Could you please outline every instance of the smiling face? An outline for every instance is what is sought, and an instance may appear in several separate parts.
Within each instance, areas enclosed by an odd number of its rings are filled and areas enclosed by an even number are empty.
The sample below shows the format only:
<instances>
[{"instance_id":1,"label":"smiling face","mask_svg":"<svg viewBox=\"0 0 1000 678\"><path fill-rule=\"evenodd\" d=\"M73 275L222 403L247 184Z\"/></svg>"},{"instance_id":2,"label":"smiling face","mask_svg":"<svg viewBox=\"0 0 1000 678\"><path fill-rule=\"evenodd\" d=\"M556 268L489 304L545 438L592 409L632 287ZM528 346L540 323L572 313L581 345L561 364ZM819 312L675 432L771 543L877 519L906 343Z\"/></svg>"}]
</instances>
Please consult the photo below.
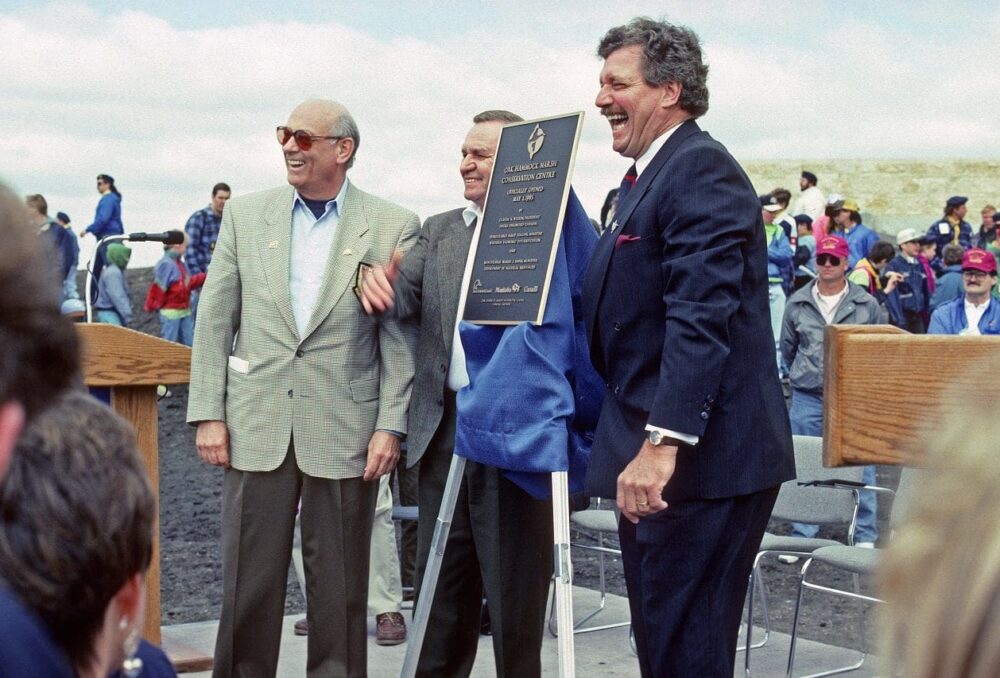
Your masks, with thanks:
<instances>
[{"instance_id":1,"label":"smiling face","mask_svg":"<svg viewBox=\"0 0 1000 678\"><path fill-rule=\"evenodd\" d=\"M475 124L469 132L462 146L462 156L460 171L464 185L464 197L482 209L487 195L495 156L503 123L499 121L490 121Z\"/></svg>"},{"instance_id":2,"label":"smiling face","mask_svg":"<svg viewBox=\"0 0 1000 678\"><path fill-rule=\"evenodd\" d=\"M648 83L642 72L643 60L642 47L638 45L628 45L608 54L600 74L600 89L594 103L611 124L614 150L623 156L635 159L641 157L655 140L665 131L691 116L677 105L682 87L674 81L655 86Z\"/></svg>"},{"instance_id":3,"label":"smiling face","mask_svg":"<svg viewBox=\"0 0 1000 678\"><path fill-rule=\"evenodd\" d=\"M307 151L300 148L292 136L282 147L286 166L288 183L296 188L301 196L310 199L330 199L337 195L346 177L347 166L353 147L353 140L348 138L335 140L317 139ZM302 104L293 111L286 124L291 130L303 130L313 136L329 136L343 109L326 102L313 101Z\"/></svg>"}]
</instances>

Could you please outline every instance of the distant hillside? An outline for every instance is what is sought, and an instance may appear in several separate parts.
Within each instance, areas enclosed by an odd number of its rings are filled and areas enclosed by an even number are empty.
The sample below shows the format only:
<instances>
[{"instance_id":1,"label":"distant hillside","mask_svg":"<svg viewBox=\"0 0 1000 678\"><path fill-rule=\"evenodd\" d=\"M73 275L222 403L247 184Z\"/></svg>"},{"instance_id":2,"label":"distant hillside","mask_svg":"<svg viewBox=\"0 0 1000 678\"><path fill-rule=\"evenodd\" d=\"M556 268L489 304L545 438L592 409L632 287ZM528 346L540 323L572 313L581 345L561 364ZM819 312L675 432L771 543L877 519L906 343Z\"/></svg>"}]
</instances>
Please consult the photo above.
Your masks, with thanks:
<instances>
[{"instance_id":1,"label":"distant hillside","mask_svg":"<svg viewBox=\"0 0 1000 678\"><path fill-rule=\"evenodd\" d=\"M859 203L865 223L887 234L894 234L904 227L924 229L942 215L945 202L950 195L963 195L969 197L969 210L966 220L976 228L981 224L980 211L987 203L1000 206L1000 161L968 160L863 160L856 159L828 160L751 161L743 164L759 194L783 186L792 192L794 201L798 194L798 180L802 170L810 170L819 178L818 186L824 194L837 193L855 200Z\"/></svg>"}]
</instances>

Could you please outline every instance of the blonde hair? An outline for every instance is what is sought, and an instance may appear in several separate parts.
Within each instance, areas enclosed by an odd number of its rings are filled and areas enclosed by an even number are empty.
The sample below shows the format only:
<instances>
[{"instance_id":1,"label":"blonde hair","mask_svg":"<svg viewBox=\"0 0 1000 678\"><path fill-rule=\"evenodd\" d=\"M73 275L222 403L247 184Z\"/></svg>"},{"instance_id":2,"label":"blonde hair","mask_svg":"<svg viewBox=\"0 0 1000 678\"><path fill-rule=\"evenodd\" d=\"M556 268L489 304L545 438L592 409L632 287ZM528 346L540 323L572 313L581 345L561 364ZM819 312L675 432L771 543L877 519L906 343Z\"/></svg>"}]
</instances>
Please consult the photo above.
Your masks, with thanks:
<instances>
[{"instance_id":1,"label":"blonde hair","mask_svg":"<svg viewBox=\"0 0 1000 678\"><path fill-rule=\"evenodd\" d=\"M963 410L953 409L943 428L927 437L927 468L906 509L906 519L886 553L880 572L880 586L886 603L881 611L882 644L887 674L915 678L993 678L1000 667L1000 545L1000 417L996 417L995 404L990 398L973 403L953 391L942 402L962 403ZM995 372L984 368L979 372L995 380Z\"/></svg>"}]
</instances>

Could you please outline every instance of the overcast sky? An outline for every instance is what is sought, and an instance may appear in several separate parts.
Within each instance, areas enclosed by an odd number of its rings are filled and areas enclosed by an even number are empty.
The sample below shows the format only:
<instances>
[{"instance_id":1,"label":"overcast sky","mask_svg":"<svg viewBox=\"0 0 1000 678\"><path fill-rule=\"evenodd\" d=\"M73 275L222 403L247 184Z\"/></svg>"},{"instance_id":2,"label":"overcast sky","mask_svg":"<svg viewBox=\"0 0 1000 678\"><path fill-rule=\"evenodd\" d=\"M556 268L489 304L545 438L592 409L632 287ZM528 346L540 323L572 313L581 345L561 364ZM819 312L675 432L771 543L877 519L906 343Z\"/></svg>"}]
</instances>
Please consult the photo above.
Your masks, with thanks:
<instances>
[{"instance_id":1,"label":"overcast sky","mask_svg":"<svg viewBox=\"0 0 1000 678\"><path fill-rule=\"evenodd\" d=\"M132 3L94 1L45 4L0 0L0 178L20 193L43 193L52 209L68 211L79 228L91 222L97 199L94 176L112 174L124 196L123 213L127 231L181 228L191 212L207 204L212 184L228 181L237 195L284 183L283 163L273 130L299 101L316 96L341 100L358 119L363 143L350 178L363 188L415 209L422 218L460 204L459 150L473 114L486 108L509 108L529 119L582 110L587 113L573 182L588 211L597 213L607 189L617 184L628 163L610 151L610 130L593 105L600 62L593 53L603 31L641 13L690 26L701 36L710 71L711 109L700 123L742 159L851 157L894 158L996 158L1000 153L1000 9L997 2L664 2L632 1L626 14L617 3L550 0L509 2L387 2L159 1Z\"/></svg>"}]
</instances>

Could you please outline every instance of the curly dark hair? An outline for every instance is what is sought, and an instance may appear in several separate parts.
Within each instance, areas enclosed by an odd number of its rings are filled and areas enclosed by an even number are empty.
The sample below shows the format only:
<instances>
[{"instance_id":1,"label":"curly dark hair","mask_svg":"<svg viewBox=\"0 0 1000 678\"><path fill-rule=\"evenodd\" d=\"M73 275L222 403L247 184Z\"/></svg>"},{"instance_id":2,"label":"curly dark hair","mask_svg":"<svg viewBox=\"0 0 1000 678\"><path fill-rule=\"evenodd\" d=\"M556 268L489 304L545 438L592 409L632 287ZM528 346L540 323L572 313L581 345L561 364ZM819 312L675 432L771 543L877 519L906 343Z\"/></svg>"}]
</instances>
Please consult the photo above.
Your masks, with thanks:
<instances>
[{"instance_id":1,"label":"curly dark hair","mask_svg":"<svg viewBox=\"0 0 1000 678\"><path fill-rule=\"evenodd\" d=\"M634 45L641 45L643 54L643 75L647 83L654 86L669 82L678 82L681 86L680 107L696 118L705 114L709 107L709 94L707 86L708 66L703 59L699 38L691 29L646 17L637 17L627 24L609 29L598 46L597 55L604 59L619 49Z\"/></svg>"},{"instance_id":2,"label":"curly dark hair","mask_svg":"<svg viewBox=\"0 0 1000 678\"><path fill-rule=\"evenodd\" d=\"M0 484L0 574L22 602L44 622L53 638L76 667L87 666L93 659L94 642L103 625L106 608L113 597L133 575L144 572L150 565L156 501L137 453L133 431L128 423L89 395L71 391L38 415L19 438L8 472Z\"/></svg>"},{"instance_id":3,"label":"curly dark hair","mask_svg":"<svg viewBox=\"0 0 1000 678\"><path fill-rule=\"evenodd\" d=\"M21 403L29 417L33 415L79 378L80 361L77 334L71 322L60 315L59 302L60 281L50 259L55 253L45 249L46 243L27 222L23 203L4 187L0 187L0 285L0 404L15 401Z\"/></svg>"}]
</instances>

